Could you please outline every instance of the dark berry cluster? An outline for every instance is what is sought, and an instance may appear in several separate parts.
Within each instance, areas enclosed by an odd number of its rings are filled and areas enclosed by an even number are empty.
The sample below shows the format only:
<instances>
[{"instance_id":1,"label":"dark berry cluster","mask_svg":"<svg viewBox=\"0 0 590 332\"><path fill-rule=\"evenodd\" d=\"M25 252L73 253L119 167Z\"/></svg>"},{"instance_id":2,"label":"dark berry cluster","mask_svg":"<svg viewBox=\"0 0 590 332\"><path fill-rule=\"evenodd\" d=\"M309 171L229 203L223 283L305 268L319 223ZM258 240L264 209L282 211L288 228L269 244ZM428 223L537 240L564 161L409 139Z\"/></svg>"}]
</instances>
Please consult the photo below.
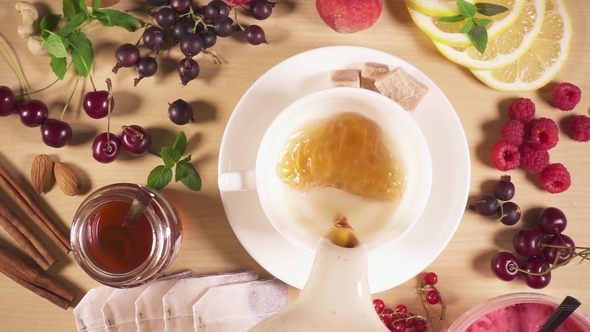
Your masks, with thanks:
<instances>
[{"instance_id":1,"label":"dark berry cluster","mask_svg":"<svg viewBox=\"0 0 590 332\"><path fill-rule=\"evenodd\" d=\"M539 289L546 287L551 282L551 271L559 267L566 265L575 258L587 259L590 254L590 248L576 247L574 242L571 238L563 233L567 225L567 219L563 211L555 207L547 207L540 212L536 222L536 227L526 227L519 230L513 237L513 246L515 253L507 251L501 251L494 255L491 261L491 269L495 276L504 281L511 281L521 276L529 287Z\"/></svg>"},{"instance_id":2,"label":"dark berry cluster","mask_svg":"<svg viewBox=\"0 0 590 332\"><path fill-rule=\"evenodd\" d=\"M521 219L521 211L519 206L511 200L512 200L515 194L515 186L511 181L511 177L505 174L501 179L494 184L492 195L488 194L482 196L473 204L469 205L469 209L473 210L484 216L495 216L497 221L509 226L514 225Z\"/></svg>"},{"instance_id":3,"label":"dark berry cluster","mask_svg":"<svg viewBox=\"0 0 590 332\"><path fill-rule=\"evenodd\" d=\"M22 124L28 127L40 127L42 141L48 146L56 148L60 148L68 144L72 136L72 130L71 126L60 118L49 118L49 109L43 101L37 99L33 99L27 94L28 100L19 104L16 100L13 90L6 86L0 86L0 116L8 116L17 113ZM64 112L67 107L67 103L66 105Z\"/></svg>"},{"instance_id":4,"label":"dark berry cluster","mask_svg":"<svg viewBox=\"0 0 590 332\"><path fill-rule=\"evenodd\" d=\"M386 307L385 302L381 299L373 299L373 305L375 310L385 325L390 331L399 332L411 331L416 332L422 332L433 329L433 319L443 320L446 307L439 291L435 286L438 281L438 277L436 273L432 272L428 272L423 277L418 286L418 293L420 296L423 307L426 313L424 316L414 313L408 311L408 307L403 304L399 304L394 308ZM426 305L441 305L441 314L437 317L432 317L427 307Z\"/></svg>"},{"instance_id":5,"label":"dark berry cluster","mask_svg":"<svg viewBox=\"0 0 590 332\"><path fill-rule=\"evenodd\" d=\"M212 0L208 4L201 5L192 0L148 0L149 5L153 8L150 13L157 25L147 24L140 40L135 44L127 43L120 46L115 52L116 64L113 69L114 74L122 67L135 67L139 76L133 81L136 86L143 78L152 76L158 71L158 62L156 58L167 45L177 45L184 56L177 64L177 70L182 86L199 77L200 69L199 63L193 58L198 54L205 53L214 57L215 61L220 61L209 49L216 44L218 38L228 37L236 32L242 32L245 39L249 44L256 45L267 43L264 30L258 25L244 25L239 23L237 19L237 10L242 9L256 20L264 20L271 16L274 7L276 3L265 0L232 1ZM141 56L138 46L140 42L154 54Z\"/></svg>"}]
</instances>

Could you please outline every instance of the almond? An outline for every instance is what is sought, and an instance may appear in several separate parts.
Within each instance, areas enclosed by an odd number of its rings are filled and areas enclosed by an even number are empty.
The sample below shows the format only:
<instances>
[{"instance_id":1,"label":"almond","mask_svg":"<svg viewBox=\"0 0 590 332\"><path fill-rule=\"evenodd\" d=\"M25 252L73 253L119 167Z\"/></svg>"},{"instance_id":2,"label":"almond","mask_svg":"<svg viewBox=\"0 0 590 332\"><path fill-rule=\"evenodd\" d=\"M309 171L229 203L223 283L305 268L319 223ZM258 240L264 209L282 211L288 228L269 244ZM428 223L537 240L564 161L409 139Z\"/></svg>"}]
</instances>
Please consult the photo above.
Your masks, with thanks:
<instances>
[{"instance_id":1,"label":"almond","mask_svg":"<svg viewBox=\"0 0 590 332\"><path fill-rule=\"evenodd\" d=\"M52 179L53 169L53 162L49 156L45 154L39 154L34 158L31 169L31 180L33 187L36 192L40 194L46 192L50 184Z\"/></svg>"},{"instance_id":2,"label":"almond","mask_svg":"<svg viewBox=\"0 0 590 332\"><path fill-rule=\"evenodd\" d=\"M56 179L56 181L61 190L67 195L72 196L76 195L80 189L80 181L78 177L71 168L67 165L63 163L59 162L55 162L54 168L54 172Z\"/></svg>"}]
</instances>

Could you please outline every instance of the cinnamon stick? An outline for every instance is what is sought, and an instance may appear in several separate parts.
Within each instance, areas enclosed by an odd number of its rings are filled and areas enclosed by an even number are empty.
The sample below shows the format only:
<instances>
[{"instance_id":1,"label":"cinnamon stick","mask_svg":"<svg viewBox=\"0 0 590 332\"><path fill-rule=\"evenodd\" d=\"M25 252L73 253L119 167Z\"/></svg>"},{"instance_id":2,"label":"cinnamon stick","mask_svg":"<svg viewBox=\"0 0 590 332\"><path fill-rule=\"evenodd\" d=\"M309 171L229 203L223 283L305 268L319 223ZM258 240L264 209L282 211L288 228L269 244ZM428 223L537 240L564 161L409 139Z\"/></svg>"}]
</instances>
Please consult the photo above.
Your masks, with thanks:
<instances>
[{"instance_id":1,"label":"cinnamon stick","mask_svg":"<svg viewBox=\"0 0 590 332\"><path fill-rule=\"evenodd\" d=\"M0 162L0 184L17 203L43 230L55 243L64 253L68 253L71 249L69 239L45 213L35 201L26 193L22 187Z\"/></svg>"},{"instance_id":2,"label":"cinnamon stick","mask_svg":"<svg viewBox=\"0 0 590 332\"><path fill-rule=\"evenodd\" d=\"M8 277L32 292L49 301L61 308L66 309L70 306L75 296L75 292L67 288L63 285L35 266L25 262L7 249L0 245L0 271Z\"/></svg>"},{"instance_id":3,"label":"cinnamon stick","mask_svg":"<svg viewBox=\"0 0 590 332\"><path fill-rule=\"evenodd\" d=\"M0 201L0 224L7 232L24 250L43 270L47 270L52 265L56 262L56 260L46 247L32 231Z\"/></svg>"}]
</instances>

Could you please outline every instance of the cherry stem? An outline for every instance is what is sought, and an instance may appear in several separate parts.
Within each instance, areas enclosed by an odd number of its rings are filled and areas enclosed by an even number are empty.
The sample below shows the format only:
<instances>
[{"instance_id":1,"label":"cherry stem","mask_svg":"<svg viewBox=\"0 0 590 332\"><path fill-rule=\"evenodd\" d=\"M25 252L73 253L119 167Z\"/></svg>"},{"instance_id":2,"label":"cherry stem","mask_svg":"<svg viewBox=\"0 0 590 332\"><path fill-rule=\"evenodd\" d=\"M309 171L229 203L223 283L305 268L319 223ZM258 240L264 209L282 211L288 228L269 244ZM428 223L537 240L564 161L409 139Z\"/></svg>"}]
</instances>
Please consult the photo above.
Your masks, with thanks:
<instances>
[{"instance_id":1,"label":"cherry stem","mask_svg":"<svg viewBox=\"0 0 590 332\"><path fill-rule=\"evenodd\" d=\"M88 76L94 91L98 91L97 90L96 88L91 74L90 75L90 72Z\"/></svg>"},{"instance_id":2,"label":"cherry stem","mask_svg":"<svg viewBox=\"0 0 590 332\"><path fill-rule=\"evenodd\" d=\"M8 51L8 50L2 42L0 42L0 45L6 54L11 65L15 71L21 82L21 84L23 88L28 99L29 100L31 100L28 89L28 86L22 72L19 67L16 63L11 55Z\"/></svg>"},{"instance_id":3,"label":"cherry stem","mask_svg":"<svg viewBox=\"0 0 590 332\"><path fill-rule=\"evenodd\" d=\"M433 285L429 285L423 282L422 281L418 290L418 294L419 294L422 306L426 313L426 319L431 331L433 330L433 317L430 312L426 306L426 301L424 297L424 292L428 290L432 290L436 291L439 295L441 310L440 315L436 317L439 321L443 321L446 311L446 305L440 295L440 291Z\"/></svg>"},{"instance_id":4,"label":"cherry stem","mask_svg":"<svg viewBox=\"0 0 590 332\"><path fill-rule=\"evenodd\" d=\"M64 106L64 107L60 115L59 120L61 120L65 113L65 112L67 109L77 88L77 86L79 81L80 75L77 75L74 87L68 99L68 100Z\"/></svg>"},{"instance_id":5,"label":"cherry stem","mask_svg":"<svg viewBox=\"0 0 590 332\"><path fill-rule=\"evenodd\" d=\"M112 84L110 78L108 78L104 81L106 82L108 94L107 99L107 146L110 146L110 136L109 138L110 132L110 115L111 111L112 91Z\"/></svg>"}]
</instances>

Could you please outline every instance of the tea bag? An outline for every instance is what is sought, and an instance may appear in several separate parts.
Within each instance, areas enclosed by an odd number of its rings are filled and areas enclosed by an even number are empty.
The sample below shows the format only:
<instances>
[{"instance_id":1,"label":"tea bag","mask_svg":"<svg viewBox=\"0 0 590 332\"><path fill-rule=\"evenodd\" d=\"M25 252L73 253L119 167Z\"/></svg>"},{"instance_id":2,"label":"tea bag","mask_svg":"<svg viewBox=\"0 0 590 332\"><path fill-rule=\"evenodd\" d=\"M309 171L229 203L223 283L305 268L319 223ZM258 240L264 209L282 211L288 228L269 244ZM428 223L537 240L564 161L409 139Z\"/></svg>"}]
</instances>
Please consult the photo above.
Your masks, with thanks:
<instances>
[{"instance_id":1,"label":"tea bag","mask_svg":"<svg viewBox=\"0 0 590 332\"><path fill-rule=\"evenodd\" d=\"M206 275L201 277L184 279L175 284L162 299L164 308L164 313L165 331L169 332L186 331L192 331L194 328L194 323L192 307L210 287L233 283L243 282L255 280L259 277L256 272L251 271L247 272L224 274Z\"/></svg>"},{"instance_id":2,"label":"tea bag","mask_svg":"<svg viewBox=\"0 0 590 332\"><path fill-rule=\"evenodd\" d=\"M164 312L162 297L180 280L174 279L169 279L155 282L149 285L145 291L135 300L135 319L137 330L139 332L165 331Z\"/></svg>"},{"instance_id":3,"label":"tea bag","mask_svg":"<svg viewBox=\"0 0 590 332\"><path fill-rule=\"evenodd\" d=\"M101 310L103 318L107 331L120 332L133 332L137 331L137 327L135 317L135 300L147 289L149 284L140 286L127 289L118 289L113 292L106 301Z\"/></svg>"},{"instance_id":4,"label":"tea bag","mask_svg":"<svg viewBox=\"0 0 590 332\"><path fill-rule=\"evenodd\" d=\"M79 331L99 332L106 331L105 323L101 309L104 304L110 296L115 290L115 288L101 286L101 287L90 289L84 297L80 301L73 310L73 311L78 332Z\"/></svg>"},{"instance_id":5,"label":"tea bag","mask_svg":"<svg viewBox=\"0 0 590 332\"><path fill-rule=\"evenodd\" d=\"M194 327L196 332L225 332L246 331L255 325L287 307L288 303L288 288L286 284L276 279L268 279L211 287L192 307L194 319Z\"/></svg>"}]
</instances>

